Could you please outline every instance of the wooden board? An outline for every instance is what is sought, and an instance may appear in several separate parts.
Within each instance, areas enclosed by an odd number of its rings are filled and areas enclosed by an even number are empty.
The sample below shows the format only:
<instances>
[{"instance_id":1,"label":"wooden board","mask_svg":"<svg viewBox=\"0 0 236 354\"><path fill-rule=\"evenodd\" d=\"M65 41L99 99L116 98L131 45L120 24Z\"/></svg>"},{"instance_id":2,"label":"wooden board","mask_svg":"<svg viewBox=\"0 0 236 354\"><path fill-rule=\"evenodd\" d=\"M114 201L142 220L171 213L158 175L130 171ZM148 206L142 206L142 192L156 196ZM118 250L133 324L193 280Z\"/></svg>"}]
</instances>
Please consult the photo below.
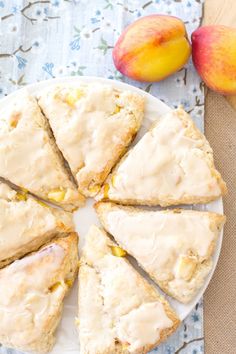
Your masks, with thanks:
<instances>
[{"instance_id":1,"label":"wooden board","mask_svg":"<svg viewBox=\"0 0 236 354\"><path fill-rule=\"evenodd\" d=\"M221 24L229 26L234 27L236 28L236 0L205 0L204 11L203 24ZM236 111L236 96L227 96L226 99L233 107Z\"/></svg>"}]
</instances>

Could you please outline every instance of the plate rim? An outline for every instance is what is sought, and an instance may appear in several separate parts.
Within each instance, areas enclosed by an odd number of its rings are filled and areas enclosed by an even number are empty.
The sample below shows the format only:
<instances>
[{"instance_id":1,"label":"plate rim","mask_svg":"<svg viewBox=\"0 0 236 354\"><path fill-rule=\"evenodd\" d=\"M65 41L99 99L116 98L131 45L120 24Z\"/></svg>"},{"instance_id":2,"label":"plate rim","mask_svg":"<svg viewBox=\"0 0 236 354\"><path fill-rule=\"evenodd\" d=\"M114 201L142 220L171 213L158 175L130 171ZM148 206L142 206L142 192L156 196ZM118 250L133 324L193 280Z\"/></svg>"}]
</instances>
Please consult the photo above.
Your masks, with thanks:
<instances>
[{"instance_id":1,"label":"plate rim","mask_svg":"<svg viewBox=\"0 0 236 354\"><path fill-rule=\"evenodd\" d=\"M31 93L35 95L41 90L46 87L56 84L74 83L85 82L83 83L99 82L103 84L108 84L119 89L123 89L132 91L142 95L148 99L146 100L155 100L158 105L161 105L163 109L167 111L173 109L167 105L159 99L151 94L137 87L127 83L121 81L110 79L97 76L66 76L64 77L52 78L36 82L17 89L6 96L0 99L0 104L5 105L21 92L23 93L25 91ZM224 229L223 227L218 238L213 256L212 257L213 261L213 265L211 270L204 282L202 286L194 298L190 303L186 304L182 304L178 302L181 306L186 307L186 311L183 311L182 315L177 312L180 319L182 321L189 315L196 305L200 300L204 294L212 278L218 263L222 247ZM224 215L223 201L222 197L218 198L215 202L219 210L216 212ZM177 301L165 295L168 299L168 301ZM213 203L208 203L207 207ZM211 210L211 205L210 207L210 212Z\"/></svg>"}]
</instances>

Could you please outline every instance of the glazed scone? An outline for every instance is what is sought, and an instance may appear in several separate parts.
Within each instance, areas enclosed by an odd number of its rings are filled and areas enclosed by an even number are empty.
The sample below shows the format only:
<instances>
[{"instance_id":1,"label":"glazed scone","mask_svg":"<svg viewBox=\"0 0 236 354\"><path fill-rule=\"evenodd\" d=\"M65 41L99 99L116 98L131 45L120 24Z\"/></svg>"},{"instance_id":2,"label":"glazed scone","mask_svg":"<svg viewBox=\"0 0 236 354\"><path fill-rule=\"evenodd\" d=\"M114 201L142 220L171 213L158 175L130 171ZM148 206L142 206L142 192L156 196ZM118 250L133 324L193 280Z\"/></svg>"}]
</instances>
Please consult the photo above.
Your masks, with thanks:
<instances>
[{"instance_id":1,"label":"glazed scone","mask_svg":"<svg viewBox=\"0 0 236 354\"><path fill-rule=\"evenodd\" d=\"M0 182L0 264L0 268L30 252L36 250L55 236L64 236L66 233L74 231L74 228L72 218L72 214L58 209L52 208L28 195L24 193L14 190L4 183Z\"/></svg>"},{"instance_id":2,"label":"glazed scone","mask_svg":"<svg viewBox=\"0 0 236 354\"><path fill-rule=\"evenodd\" d=\"M19 94L13 103L0 111L0 176L20 187L46 200L52 201L67 210L75 209L84 203L84 198L78 191L74 183L70 180L70 176L64 164L63 159L56 146L49 128L47 121L41 112L36 100L25 92Z\"/></svg>"},{"instance_id":3,"label":"glazed scone","mask_svg":"<svg viewBox=\"0 0 236 354\"><path fill-rule=\"evenodd\" d=\"M209 273L212 267L212 257L217 239L225 221L225 216L211 212L205 212L181 209L171 210L152 211L131 207L123 206L112 203L105 203L99 202L95 207L100 220L105 229L115 238L116 242L138 261L139 265L143 268L160 287L161 289L181 302L186 303L192 300L195 295L204 282L205 278Z\"/></svg>"},{"instance_id":4,"label":"glazed scone","mask_svg":"<svg viewBox=\"0 0 236 354\"><path fill-rule=\"evenodd\" d=\"M211 147L205 137L196 127L190 117L183 109L180 108L169 112L158 120L149 132L148 131L136 145L136 146L127 153L109 176L97 200L106 200L115 201L122 204L137 205L159 205L163 206L183 204L204 203L214 200L226 193L226 186L219 173L214 167L213 154Z\"/></svg>"},{"instance_id":5,"label":"glazed scone","mask_svg":"<svg viewBox=\"0 0 236 354\"><path fill-rule=\"evenodd\" d=\"M68 237L60 238L48 244L37 252L23 258L0 270L0 286L1 290L0 297L0 341L2 345L22 351L38 353L45 353L51 350L55 340L54 333L60 321L64 298L75 279L78 267L78 259L77 236L75 233L71 233Z\"/></svg>"},{"instance_id":6,"label":"glazed scone","mask_svg":"<svg viewBox=\"0 0 236 354\"><path fill-rule=\"evenodd\" d=\"M118 160L124 153L136 134L142 121L144 109L144 98L137 94L127 91L120 91L114 88L110 85L105 85L94 83L92 84L68 85L54 86L47 91L39 95L39 104L48 120L52 129L58 146L68 163L81 192L86 196L93 196L100 190L100 186L104 181L112 168Z\"/></svg>"},{"instance_id":7,"label":"glazed scone","mask_svg":"<svg viewBox=\"0 0 236 354\"><path fill-rule=\"evenodd\" d=\"M124 257L124 252L113 242L112 242L104 231L92 225L86 238L86 243L84 247L80 264L79 275L79 309L77 323L79 332L80 348L80 354L93 354L130 353L137 354L146 353L163 341L171 334L175 331L179 323L179 319L175 313L164 298L160 296L156 289L143 278Z\"/></svg>"}]
</instances>

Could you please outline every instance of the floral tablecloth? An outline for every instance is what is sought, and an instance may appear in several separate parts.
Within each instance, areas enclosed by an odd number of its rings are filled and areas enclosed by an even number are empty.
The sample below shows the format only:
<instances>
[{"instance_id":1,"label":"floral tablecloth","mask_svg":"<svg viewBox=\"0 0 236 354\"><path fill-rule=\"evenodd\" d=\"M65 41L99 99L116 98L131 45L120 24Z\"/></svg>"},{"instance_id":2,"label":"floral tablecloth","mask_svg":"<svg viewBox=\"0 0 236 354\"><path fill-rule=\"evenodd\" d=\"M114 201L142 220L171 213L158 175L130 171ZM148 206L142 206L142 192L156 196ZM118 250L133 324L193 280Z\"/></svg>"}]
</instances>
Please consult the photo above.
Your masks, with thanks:
<instances>
[{"instance_id":1,"label":"floral tablecloth","mask_svg":"<svg viewBox=\"0 0 236 354\"><path fill-rule=\"evenodd\" d=\"M142 84L128 80L115 70L112 60L111 51L117 38L125 26L141 16L156 13L162 13L179 16L185 22L189 35L200 24L202 13L202 0L196 0L40 0L0 0L0 97L28 84L35 82L60 76L77 75L94 75L119 80L133 84L156 96L172 107L176 107L181 103L189 113L190 112L201 131L204 125L204 99L201 82L195 72L191 62L173 76L160 83L152 84ZM167 342L155 349L152 353L167 354L199 354L204 352L203 325L203 305L202 300L183 323L179 329ZM13 353L14 351L0 347L0 354ZM69 354L69 352L62 351L58 354Z\"/></svg>"}]
</instances>

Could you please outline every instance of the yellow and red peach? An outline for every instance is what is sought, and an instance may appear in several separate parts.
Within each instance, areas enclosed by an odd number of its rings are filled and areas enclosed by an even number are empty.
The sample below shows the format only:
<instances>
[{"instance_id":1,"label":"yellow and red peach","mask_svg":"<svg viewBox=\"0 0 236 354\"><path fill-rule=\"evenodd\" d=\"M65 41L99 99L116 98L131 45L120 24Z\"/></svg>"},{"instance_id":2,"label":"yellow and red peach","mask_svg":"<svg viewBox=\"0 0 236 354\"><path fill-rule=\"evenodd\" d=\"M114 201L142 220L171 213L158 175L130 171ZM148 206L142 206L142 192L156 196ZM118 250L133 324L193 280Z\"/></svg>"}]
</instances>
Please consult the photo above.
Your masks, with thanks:
<instances>
[{"instance_id":1,"label":"yellow and red peach","mask_svg":"<svg viewBox=\"0 0 236 354\"><path fill-rule=\"evenodd\" d=\"M113 58L116 68L123 74L135 80L150 82L160 81L183 67L188 60L191 53L191 47L188 40L184 23L176 17L164 15L150 15L139 19L126 28L118 40L113 51Z\"/></svg>"},{"instance_id":2,"label":"yellow and red peach","mask_svg":"<svg viewBox=\"0 0 236 354\"><path fill-rule=\"evenodd\" d=\"M202 79L206 84L211 89L226 95L236 94L236 29L221 25L203 26L192 33L192 54L195 67Z\"/></svg>"}]
</instances>

